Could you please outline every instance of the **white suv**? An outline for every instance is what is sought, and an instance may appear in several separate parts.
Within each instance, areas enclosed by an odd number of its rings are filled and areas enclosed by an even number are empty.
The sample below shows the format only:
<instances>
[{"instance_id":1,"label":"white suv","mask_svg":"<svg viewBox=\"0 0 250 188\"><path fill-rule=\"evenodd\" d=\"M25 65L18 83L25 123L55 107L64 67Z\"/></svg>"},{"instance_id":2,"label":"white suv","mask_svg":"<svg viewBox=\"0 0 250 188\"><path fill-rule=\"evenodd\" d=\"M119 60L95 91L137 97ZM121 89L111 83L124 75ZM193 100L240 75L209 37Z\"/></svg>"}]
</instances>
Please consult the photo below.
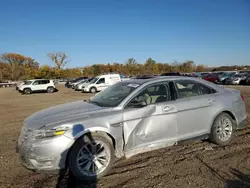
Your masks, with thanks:
<instances>
[{"instance_id":1,"label":"white suv","mask_svg":"<svg viewBox=\"0 0 250 188\"><path fill-rule=\"evenodd\" d=\"M45 79L39 79L35 80L28 80L23 83L23 84L18 87L18 91L25 94L30 94L36 92L42 92L47 91L49 93L53 93L56 89L55 85L54 84L53 80Z\"/></svg>"}]
</instances>

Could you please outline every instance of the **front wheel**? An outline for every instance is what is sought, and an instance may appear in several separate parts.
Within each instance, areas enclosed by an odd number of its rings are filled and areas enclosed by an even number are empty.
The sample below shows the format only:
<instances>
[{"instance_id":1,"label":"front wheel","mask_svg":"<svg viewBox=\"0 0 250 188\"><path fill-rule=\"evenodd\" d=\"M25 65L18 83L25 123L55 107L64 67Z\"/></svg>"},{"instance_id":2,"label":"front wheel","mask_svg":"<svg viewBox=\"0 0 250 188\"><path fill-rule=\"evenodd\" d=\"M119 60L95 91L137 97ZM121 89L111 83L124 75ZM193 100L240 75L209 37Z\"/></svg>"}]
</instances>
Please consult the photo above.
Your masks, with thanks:
<instances>
[{"instance_id":1,"label":"front wheel","mask_svg":"<svg viewBox=\"0 0 250 188\"><path fill-rule=\"evenodd\" d=\"M91 93L96 93L96 91L97 91L95 87L92 87L90 90Z\"/></svg>"},{"instance_id":2,"label":"front wheel","mask_svg":"<svg viewBox=\"0 0 250 188\"><path fill-rule=\"evenodd\" d=\"M31 94L32 92L30 88L25 88L27 89L24 89L23 93L26 94Z\"/></svg>"},{"instance_id":3,"label":"front wheel","mask_svg":"<svg viewBox=\"0 0 250 188\"><path fill-rule=\"evenodd\" d=\"M72 172L75 177L81 180L92 181L96 181L102 177L108 172L111 167L114 160L114 148L112 144L112 140L105 134L97 133L88 133L81 138L75 143L70 152L69 157L69 168Z\"/></svg>"},{"instance_id":4,"label":"front wheel","mask_svg":"<svg viewBox=\"0 0 250 188\"><path fill-rule=\"evenodd\" d=\"M210 137L210 139L213 143L224 146L225 145L229 145L232 140L235 127L235 123L234 121L230 115L226 113L221 113L221 114L217 116L212 126Z\"/></svg>"}]
</instances>

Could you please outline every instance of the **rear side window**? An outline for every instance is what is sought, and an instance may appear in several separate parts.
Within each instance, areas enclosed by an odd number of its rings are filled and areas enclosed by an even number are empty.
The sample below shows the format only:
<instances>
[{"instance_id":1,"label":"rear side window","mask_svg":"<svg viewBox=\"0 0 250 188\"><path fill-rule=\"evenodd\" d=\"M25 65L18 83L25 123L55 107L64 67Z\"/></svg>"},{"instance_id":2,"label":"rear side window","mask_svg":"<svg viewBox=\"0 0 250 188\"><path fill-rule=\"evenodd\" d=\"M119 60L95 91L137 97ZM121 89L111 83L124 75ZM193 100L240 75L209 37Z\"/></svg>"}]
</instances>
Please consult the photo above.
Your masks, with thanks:
<instances>
[{"instance_id":1,"label":"rear side window","mask_svg":"<svg viewBox=\"0 0 250 188\"><path fill-rule=\"evenodd\" d=\"M178 93L178 98L181 99L179 98L184 98L196 96L200 95L198 86L195 82L188 80L178 80L176 81L175 81L177 93Z\"/></svg>"},{"instance_id":2,"label":"rear side window","mask_svg":"<svg viewBox=\"0 0 250 188\"><path fill-rule=\"evenodd\" d=\"M48 80L38 80L34 82L33 85L41 85L50 83L50 81Z\"/></svg>"},{"instance_id":3,"label":"rear side window","mask_svg":"<svg viewBox=\"0 0 250 188\"><path fill-rule=\"evenodd\" d=\"M43 80L42 79L41 84L47 84L51 81L47 80Z\"/></svg>"},{"instance_id":4,"label":"rear side window","mask_svg":"<svg viewBox=\"0 0 250 188\"><path fill-rule=\"evenodd\" d=\"M197 84L202 95L211 94L216 93L216 89L215 91L213 88L211 88L199 83L197 83Z\"/></svg>"}]
</instances>

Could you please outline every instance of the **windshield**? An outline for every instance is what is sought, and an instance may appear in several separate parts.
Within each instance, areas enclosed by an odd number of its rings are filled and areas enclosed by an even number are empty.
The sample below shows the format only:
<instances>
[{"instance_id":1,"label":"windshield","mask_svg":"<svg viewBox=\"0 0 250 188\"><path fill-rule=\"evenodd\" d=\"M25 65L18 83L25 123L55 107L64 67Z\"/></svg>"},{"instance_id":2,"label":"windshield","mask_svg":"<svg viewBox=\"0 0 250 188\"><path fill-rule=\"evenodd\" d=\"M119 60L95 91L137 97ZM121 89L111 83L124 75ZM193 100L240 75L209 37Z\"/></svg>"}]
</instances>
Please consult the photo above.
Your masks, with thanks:
<instances>
[{"instance_id":1,"label":"windshield","mask_svg":"<svg viewBox=\"0 0 250 188\"><path fill-rule=\"evenodd\" d=\"M226 77L230 75L230 73L228 72L226 72L222 74L221 73L220 77Z\"/></svg>"},{"instance_id":2,"label":"windshield","mask_svg":"<svg viewBox=\"0 0 250 188\"><path fill-rule=\"evenodd\" d=\"M235 77L239 78L245 75L243 74L237 74L232 77Z\"/></svg>"},{"instance_id":3,"label":"windshield","mask_svg":"<svg viewBox=\"0 0 250 188\"><path fill-rule=\"evenodd\" d=\"M88 83L92 84L95 83L99 78L100 77L96 77Z\"/></svg>"},{"instance_id":4,"label":"windshield","mask_svg":"<svg viewBox=\"0 0 250 188\"><path fill-rule=\"evenodd\" d=\"M78 78L76 78L71 81L73 82L78 82L84 78L80 77Z\"/></svg>"},{"instance_id":5,"label":"windshield","mask_svg":"<svg viewBox=\"0 0 250 188\"><path fill-rule=\"evenodd\" d=\"M221 73L220 77L228 77L232 76L236 74L235 72L226 72L222 74Z\"/></svg>"},{"instance_id":6,"label":"windshield","mask_svg":"<svg viewBox=\"0 0 250 188\"><path fill-rule=\"evenodd\" d=\"M94 78L90 78L85 82L87 83L91 82Z\"/></svg>"},{"instance_id":7,"label":"windshield","mask_svg":"<svg viewBox=\"0 0 250 188\"><path fill-rule=\"evenodd\" d=\"M29 85L33 82L31 81L24 81L24 84L22 85Z\"/></svg>"},{"instance_id":8,"label":"windshield","mask_svg":"<svg viewBox=\"0 0 250 188\"><path fill-rule=\"evenodd\" d=\"M92 98L91 98L89 102L92 103L94 103L100 106L105 107L114 107L118 105L132 92L138 87L140 86L139 84L135 84L126 82L118 82L118 83L111 86L101 92Z\"/></svg>"}]
</instances>

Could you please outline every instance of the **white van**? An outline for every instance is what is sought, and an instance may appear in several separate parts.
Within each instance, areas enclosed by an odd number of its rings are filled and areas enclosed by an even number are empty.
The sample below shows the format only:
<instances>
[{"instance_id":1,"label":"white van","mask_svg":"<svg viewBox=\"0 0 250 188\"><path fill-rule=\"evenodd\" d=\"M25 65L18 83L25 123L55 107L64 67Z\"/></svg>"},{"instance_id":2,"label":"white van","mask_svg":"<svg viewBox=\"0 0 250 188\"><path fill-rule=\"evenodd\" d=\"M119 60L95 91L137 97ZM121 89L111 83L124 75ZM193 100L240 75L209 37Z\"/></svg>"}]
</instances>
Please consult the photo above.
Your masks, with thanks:
<instances>
[{"instance_id":1,"label":"white van","mask_svg":"<svg viewBox=\"0 0 250 188\"><path fill-rule=\"evenodd\" d=\"M119 74L104 74L106 75L101 75L96 77L88 83L84 84L82 87L83 92L89 92L94 93L98 91L101 91L105 89L109 86L114 84L122 80Z\"/></svg>"}]
</instances>

